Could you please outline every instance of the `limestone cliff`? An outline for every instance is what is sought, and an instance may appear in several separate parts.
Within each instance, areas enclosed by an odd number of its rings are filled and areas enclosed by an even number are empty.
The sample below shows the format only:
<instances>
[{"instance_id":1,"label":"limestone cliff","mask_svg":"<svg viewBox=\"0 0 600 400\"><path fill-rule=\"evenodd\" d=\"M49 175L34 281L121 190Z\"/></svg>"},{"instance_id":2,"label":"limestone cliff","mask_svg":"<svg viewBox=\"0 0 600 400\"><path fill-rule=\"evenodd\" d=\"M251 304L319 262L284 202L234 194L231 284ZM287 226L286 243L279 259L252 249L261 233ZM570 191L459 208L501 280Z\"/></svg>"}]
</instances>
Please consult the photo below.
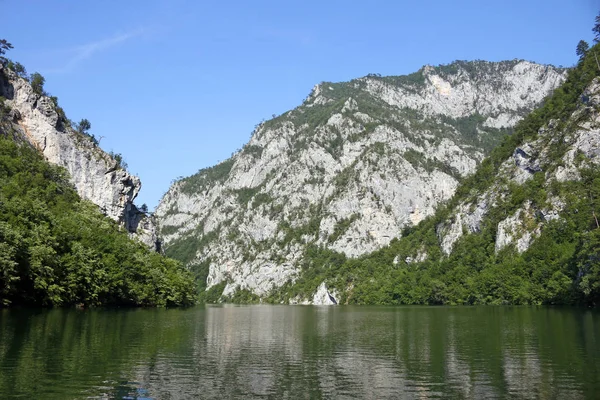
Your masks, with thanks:
<instances>
[{"instance_id":1,"label":"limestone cliff","mask_svg":"<svg viewBox=\"0 0 600 400\"><path fill-rule=\"evenodd\" d=\"M344 83L322 83L316 86L301 106L257 126L248 144L230 159L175 183L160 202L157 212L167 254L181 259L198 270L207 269L207 287L226 281L224 296L242 289L263 296L273 289L295 280L311 247L323 247L354 257L381 248L400 235L402 228L417 224L453 195L460 180L471 174L490 149L511 131L512 126L564 80L565 70L524 61L492 62L460 62L438 67L427 66L408 76L391 77L369 76ZM329 293L324 285L314 299Z\"/></svg>"},{"instance_id":2,"label":"limestone cliff","mask_svg":"<svg viewBox=\"0 0 600 400\"><path fill-rule=\"evenodd\" d=\"M155 230L151 223L146 220L145 214L138 210L133 202L141 188L141 183L139 178L128 173L120 164L119 159L105 152L88 136L75 131L68 122L62 110L57 106L55 98L36 93L28 80L18 76L11 69L0 66L0 94L4 99L5 106L10 110L13 131L39 150L49 162L62 166L68 171L72 182L80 196L98 205L102 212L125 227L128 231L149 245L154 247L156 239ZM138 229L142 224L144 229Z\"/></svg>"}]
</instances>

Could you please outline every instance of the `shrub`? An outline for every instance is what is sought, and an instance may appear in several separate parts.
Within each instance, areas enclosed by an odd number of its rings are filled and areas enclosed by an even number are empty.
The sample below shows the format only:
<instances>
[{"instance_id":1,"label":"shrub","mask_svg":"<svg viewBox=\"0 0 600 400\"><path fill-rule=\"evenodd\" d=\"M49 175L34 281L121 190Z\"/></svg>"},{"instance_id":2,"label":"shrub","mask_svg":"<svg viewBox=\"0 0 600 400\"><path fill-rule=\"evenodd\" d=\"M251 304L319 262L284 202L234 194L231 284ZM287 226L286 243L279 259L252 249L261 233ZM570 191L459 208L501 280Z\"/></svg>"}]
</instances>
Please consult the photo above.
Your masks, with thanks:
<instances>
[{"instance_id":1,"label":"shrub","mask_svg":"<svg viewBox=\"0 0 600 400\"><path fill-rule=\"evenodd\" d=\"M44 89L43 87L45 83L45 79L42 75L37 72L34 73L30 75L30 83L33 90L37 95L45 95Z\"/></svg>"}]
</instances>

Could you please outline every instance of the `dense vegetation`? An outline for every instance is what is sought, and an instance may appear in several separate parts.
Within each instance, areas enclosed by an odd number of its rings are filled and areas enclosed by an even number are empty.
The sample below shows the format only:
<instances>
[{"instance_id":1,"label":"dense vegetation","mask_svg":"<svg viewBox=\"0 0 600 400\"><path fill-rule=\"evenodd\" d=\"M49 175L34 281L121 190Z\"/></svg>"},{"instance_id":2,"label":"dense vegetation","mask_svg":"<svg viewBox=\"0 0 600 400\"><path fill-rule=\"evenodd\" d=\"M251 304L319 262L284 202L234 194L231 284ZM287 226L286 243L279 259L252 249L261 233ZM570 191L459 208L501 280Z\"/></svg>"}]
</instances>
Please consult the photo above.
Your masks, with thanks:
<instances>
[{"instance_id":1,"label":"dense vegetation","mask_svg":"<svg viewBox=\"0 0 600 400\"><path fill-rule=\"evenodd\" d=\"M97 206L80 198L68 180L67 172L63 168L48 164L39 152L27 144L14 128L10 108L0 95L0 307L17 305L40 306L163 306L192 304L196 300L193 275L174 260L163 257L128 236L127 232L101 213ZM67 125L81 137L89 138L97 147L98 141L89 132L92 124L85 118L75 125L67 119L56 98L45 92L43 87L45 80L39 73L28 74L22 65L3 56L13 46L5 40L0 40L0 65L16 73L18 77L28 80L35 94L49 97L59 115L58 129L63 131ZM110 154L119 168L125 168L125 164L120 154ZM6 84L7 75L0 70L0 83Z\"/></svg>"},{"instance_id":2,"label":"dense vegetation","mask_svg":"<svg viewBox=\"0 0 600 400\"><path fill-rule=\"evenodd\" d=\"M83 305L88 306L121 305L161 306L191 304L195 298L194 284L190 274L176 261L165 258L133 240L111 220L101 214L96 206L80 199L69 183L66 173L62 168L48 164L36 150L24 144L20 145L5 136L11 125L4 124L4 129L0 129L0 306L21 305L54 306Z\"/></svg>"}]
</instances>

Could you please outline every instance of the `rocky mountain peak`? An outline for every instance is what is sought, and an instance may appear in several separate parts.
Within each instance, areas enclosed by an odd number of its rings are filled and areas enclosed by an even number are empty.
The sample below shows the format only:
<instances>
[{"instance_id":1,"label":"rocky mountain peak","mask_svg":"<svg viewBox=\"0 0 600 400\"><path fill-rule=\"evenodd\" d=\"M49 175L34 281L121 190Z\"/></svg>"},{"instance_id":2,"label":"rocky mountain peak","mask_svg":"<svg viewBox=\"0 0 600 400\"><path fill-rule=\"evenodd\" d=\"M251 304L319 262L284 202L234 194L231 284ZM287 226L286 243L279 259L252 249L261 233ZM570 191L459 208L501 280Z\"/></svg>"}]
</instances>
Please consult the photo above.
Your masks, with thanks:
<instances>
[{"instance_id":1,"label":"rocky mountain peak","mask_svg":"<svg viewBox=\"0 0 600 400\"><path fill-rule=\"evenodd\" d=\"M303 267L306 253L323 247L346 257L355 257L385 246L405 228L415 225L453 195L459 182L472 173L488 151L510 131L512 126L564 80L565 70L523 61L494 63L478 61L423 68L414 74L388 77L372 75L342 83L323 82L315 86L302 105L258 126L247 145L229 160L176 182L167 193L157 208L161 234L165 241L167 254L181 259L206 278L207 285L225 284L225 295L246 290L259 296L294 280Z\"/></svg>"}]
</instances>

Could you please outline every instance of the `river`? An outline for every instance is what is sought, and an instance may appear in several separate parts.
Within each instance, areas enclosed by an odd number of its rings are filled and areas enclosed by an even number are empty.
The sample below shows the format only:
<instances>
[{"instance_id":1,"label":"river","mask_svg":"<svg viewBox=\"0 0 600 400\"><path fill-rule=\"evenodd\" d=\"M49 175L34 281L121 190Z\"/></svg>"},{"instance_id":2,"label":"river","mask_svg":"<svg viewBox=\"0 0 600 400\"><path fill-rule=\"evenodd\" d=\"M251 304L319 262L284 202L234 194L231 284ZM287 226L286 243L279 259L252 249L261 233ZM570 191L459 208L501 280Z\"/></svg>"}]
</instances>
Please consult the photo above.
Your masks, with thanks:
<instances>
[{"instance_id":1,"label":"river","mask_svg":"<svg viewBox=\"0 0 600 400\"><path fill-rule=\"evenodd\" d=\"M516 307L463 307L239 306L225 305L175 309L74 310L0 310L0 399L86 399L418 399L441 398L472 399L591 399L600 397L600 312L570 308Z\"/></svg>"}]
</instances>

